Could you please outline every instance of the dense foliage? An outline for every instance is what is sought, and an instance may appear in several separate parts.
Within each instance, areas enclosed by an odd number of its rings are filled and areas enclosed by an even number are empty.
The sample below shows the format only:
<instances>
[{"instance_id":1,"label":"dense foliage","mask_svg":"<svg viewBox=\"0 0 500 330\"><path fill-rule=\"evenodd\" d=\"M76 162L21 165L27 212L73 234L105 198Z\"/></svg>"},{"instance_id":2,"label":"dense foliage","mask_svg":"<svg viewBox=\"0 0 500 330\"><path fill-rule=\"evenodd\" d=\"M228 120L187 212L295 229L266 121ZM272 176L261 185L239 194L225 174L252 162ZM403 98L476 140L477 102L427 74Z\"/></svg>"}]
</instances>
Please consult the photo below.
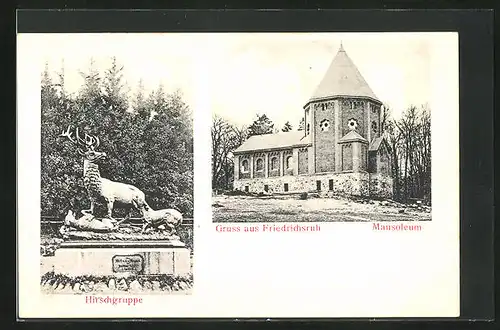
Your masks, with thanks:
<instances>
[{"instance_id":1,"label":"dense foliage","mask_svg":"<svg viewBox=\"0 0 500 330\"><path fill-rule=\"evenodd\" d=\"M88 208L90 202L83 184L83 160L74 146L67 139L58 137L68 125L75 125L83 132L98 136L101 142L98 150L106 152L107 156L99 165L101 176L112 180L134 185L145 193L147 202L155 209L164 208L176 208L187 217L192 216L193 204L193 145L192 120L189 108L183 101L180 93L166 94L161 85L154 91L146 95L141 81L134 95L130 97L124 81L122 68L114 57L110 66L105 72L97 71L92 61L87 71L81 73L84 81L79 91L70 95L65 88L63 70L52 76L47 65L42 75L41 92L41 203L42 215L61 217L70 206L75 210ZM105 215L104 202L96 206L96 214ZM115 214L119 216L123 214L117 204Z\"/></svg>"}]
</instances>

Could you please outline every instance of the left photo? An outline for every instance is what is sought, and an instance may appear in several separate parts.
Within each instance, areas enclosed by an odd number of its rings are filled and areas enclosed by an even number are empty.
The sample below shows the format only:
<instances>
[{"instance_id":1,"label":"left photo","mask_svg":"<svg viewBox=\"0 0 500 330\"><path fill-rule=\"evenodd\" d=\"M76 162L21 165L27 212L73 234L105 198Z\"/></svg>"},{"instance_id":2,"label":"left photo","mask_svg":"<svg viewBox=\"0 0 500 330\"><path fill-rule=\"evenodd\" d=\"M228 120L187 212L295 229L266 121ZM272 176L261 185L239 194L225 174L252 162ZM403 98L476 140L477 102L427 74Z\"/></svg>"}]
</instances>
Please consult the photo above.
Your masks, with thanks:
<instances>
[{"instance_id":1,"label":"left photo","mask_svg":"<svg viewBox=\"0 0 500 330\"><path fill-rule=\"evenodd\" d=\"M134 293L191 294L193 283L192 269L193 251L193 129L189 97L186 93L189 61L185 55L171 50L180 37L167 35L74 35L43 35L47 45L40 80L41 131L40 262L40 286L43 294L73 294Z\"/></svg>"}]
</instances>

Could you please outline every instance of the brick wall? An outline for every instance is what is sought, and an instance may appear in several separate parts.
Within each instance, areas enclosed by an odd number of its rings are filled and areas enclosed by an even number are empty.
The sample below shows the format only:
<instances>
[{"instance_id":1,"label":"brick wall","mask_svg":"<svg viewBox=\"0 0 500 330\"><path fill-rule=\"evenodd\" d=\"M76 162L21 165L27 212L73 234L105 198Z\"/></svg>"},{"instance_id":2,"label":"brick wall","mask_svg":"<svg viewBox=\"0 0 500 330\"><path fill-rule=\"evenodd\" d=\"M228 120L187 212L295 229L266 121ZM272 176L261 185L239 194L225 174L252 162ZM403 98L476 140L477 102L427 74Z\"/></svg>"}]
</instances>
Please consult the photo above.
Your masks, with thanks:
<instances>
[{"instance_id":1,"label":"brick wall","mask_svg":"<svg viewBox=\"0 0 500 330\"><path fill-rule=\"evenodd\" d=\"M307 174L308 172L308 152L307 148L304 148L300 149L298 154L299 160L298 159L299 163L298 170L299 168L299 174Z\"/></svg>"},{"instance_id":2,"label":"brick wall","mask_svg":"<svg viewBox=\"0 0 500 330\"><path fill-rule=\"evenodd\" d=\"M383 143L378 151L378 156L379 164L378 169L379 173L387 175L391 175L391 167L390 160L387 148L385 146Z\"/></svg>"},{"instance_id":3,"label":"brick wall","mask_svg":"<svg viewBox=\"0 0 500 330\"><path fill-rule=\"evenodd\" d=\"M293 154L292 150L287 150L283 152L284 164L284 174L287 175L293 175L293 162L297 160L293 160ZM288 157L292 157L292 164L290 168L287 167L287 161Z\"/></svg>"},{"instance_id":4,"label":"brick wall","mask_svg":"<svg viewBox=\"0 0 500 330\"><path fill-rule=\"evenodd\" d=\"M375 151L369 151L368 158L369 156L368 165L368 172L373 173L375 173L377 170L377 152Z\"/></svg>"},{"instance_id":5,"label":"brick wall","mask_svg":"<svg viewBox=\"0 0 500 330\"><path fill-rule=\"evenodd\" d=\"M356 119L358 123L357 132L362 136L366 138L365 131L366 124L365 113L365 101L354 99L345 99L340 101L342 115L341 116L341 138L349 132L348 121L352 118Z\"/></svg>"},{"instance_id":6,"label":"brick wall","mask_svg":"<svg viewBox=\"0 0 500 330\"><path fill-rule=\"evenodd\" d=\"M278 152L272 152L268 154L268 162L269 176L271 177L280 176L280 153Z\"/></svg>"},{"instance_id":7,"label":"brick wall","mask_svg":"<svg viewBox=\"0 0 500 330\"><path fill-rule=\"evenodd\" d=\"M328 102L321 102L313 104L315 131L314 129L315 155L315 169L316 173L327 172L333 172L335 169L335 129L334 106L333 100Z\"/></svg>"},{"instance_id":8,"label":"brick wall","mask_svg":"<svg viewBox=\"0 0 500 330\"><path fill-rule=\"evenodd\" d=\"M367 159L368 149L367 145L363 144L361 144L360 147L360 153L361 151L360 160L360 170L365 171L367 171Z\"/></svg>"},{"instance_id":9,"label":"brick wall","mask_svg":"<svg viewBox=\"0 0 500 330\"><path fill-rule=\"evenodd\" d=\"M254 172L254 178L261 178L265 177L265 155L262 153L258 153L254 154L254 168L253 166Z\"/></svg>"},{"instance_id":10,"label":"brick wall","mask_svg":"<svg viewBox=\"0 0 500 330\"><path fill-rule=\"evenodd\" d=\"M371 131L371 139L372 139L381 135L381 122L380 105L370 102L370 122L369 126ZM376 124L376 131L373 130L373 122L377 123Z\"/></svg>"},{"instance_id":11,"label":"brick wall","mask_svg":"<svg viewBox=\"0 0 500 330\"><path fill-rule=\"evenodd\" d=\"M352 145L349 143L345 143L347 144L342 144L342 171L349 171L353 169L352 152Z\"/></svg>"}]
</instances>

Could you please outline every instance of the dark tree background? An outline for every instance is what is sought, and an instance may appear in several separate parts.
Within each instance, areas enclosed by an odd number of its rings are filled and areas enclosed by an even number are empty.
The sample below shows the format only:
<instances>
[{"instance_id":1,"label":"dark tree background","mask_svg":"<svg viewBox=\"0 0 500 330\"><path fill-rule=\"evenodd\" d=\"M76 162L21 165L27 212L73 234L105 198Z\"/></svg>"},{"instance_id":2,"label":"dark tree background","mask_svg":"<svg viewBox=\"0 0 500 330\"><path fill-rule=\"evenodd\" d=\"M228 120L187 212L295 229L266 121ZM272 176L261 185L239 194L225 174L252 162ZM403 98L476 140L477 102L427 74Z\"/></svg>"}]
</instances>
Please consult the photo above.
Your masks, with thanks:
<instances>
[{"instance_id":1,"label":"dark tree background","mask_svg":"<svg viewBox=\"0 0 500 330\"><path fill-rule=\"evenodd\" d=\"M418 107L413 105L404 110L401 117L397 120L391 119L391 111L388 107L384 107L382 122L382 128L389 144L392 162L392 169L394 189L394 199L404 202L408 202L413 198L423 199L427 204L431 204L431 119L430 110L427 104Z\"/></svg>"},{"instance_id":2,"label":"dark tree background","mask_svg":"<svg viewBox=\"0 0 500 330\"><path fill-rule=\"evenodd\" d=\"M71 96L64 87L65 72L61 69L53 75L47 66L42 74L41 91L41 205L42 215L62 217L71 205L74 211L88 208L90 202L83 185L83 158L77 153L76 148L66 138L57 138L68 125L76 125L86 133L97 135L101 141L99 150L106 152L107 156L99 165L101 176L112 180L134 185L145 193L147 202L155 209L166 208L176 208L187 217L191 217L193 212L193 137L191 112L179 92L167 94L161 85L154 91L146 95L141 80L138 84L135 95L130 97L123 76L123 67L118 62L116 58L112 58L111 64L105 72L97 70L92 59L88 68L81 73L84 82L79 91ZM104 215L106 210L103 202L96 207L96 215ZM115 205L116 215L123 216L122 209Z\"/></svg>"},{"instance_id":3,"label":"dark tree background","mask_svg":"<svg viewBox=\"0 0 500 330\"><path fill-rule=\"evenodd\" d=\"M225 119L217 115L212 118L211 136L212 142L211 152L212 150L212 157L211 161L212 165L212 185L213 189L229 190L232 189L232 184L234 180L234 165L232 152L246 140L247 136L247 127L237 127Z\"/></svg>"}]
</instances>

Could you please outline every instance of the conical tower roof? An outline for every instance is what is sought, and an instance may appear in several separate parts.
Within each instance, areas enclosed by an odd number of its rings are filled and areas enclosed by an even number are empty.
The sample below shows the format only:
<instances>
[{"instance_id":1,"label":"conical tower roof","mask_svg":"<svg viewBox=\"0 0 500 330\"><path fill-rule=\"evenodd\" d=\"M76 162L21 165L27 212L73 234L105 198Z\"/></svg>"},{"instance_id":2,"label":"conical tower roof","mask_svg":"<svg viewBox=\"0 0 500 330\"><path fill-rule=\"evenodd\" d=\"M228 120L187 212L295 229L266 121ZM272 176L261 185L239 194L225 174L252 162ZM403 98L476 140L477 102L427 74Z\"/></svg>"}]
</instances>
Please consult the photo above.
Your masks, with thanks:
<instances>
[{"instance_id":1,"label":"conical tower roof","mask_svg":"<svg viewBox=\"0 0 500 330\"><path fill-rule=\"evenodd\" d=\"M367 83L353 62L349 57L341 44L338 52L332 61L326 73L310 99L309 99L308 103L313 101L338 96L367 97L380 102Z\"/></svg>"}]
</instances>

